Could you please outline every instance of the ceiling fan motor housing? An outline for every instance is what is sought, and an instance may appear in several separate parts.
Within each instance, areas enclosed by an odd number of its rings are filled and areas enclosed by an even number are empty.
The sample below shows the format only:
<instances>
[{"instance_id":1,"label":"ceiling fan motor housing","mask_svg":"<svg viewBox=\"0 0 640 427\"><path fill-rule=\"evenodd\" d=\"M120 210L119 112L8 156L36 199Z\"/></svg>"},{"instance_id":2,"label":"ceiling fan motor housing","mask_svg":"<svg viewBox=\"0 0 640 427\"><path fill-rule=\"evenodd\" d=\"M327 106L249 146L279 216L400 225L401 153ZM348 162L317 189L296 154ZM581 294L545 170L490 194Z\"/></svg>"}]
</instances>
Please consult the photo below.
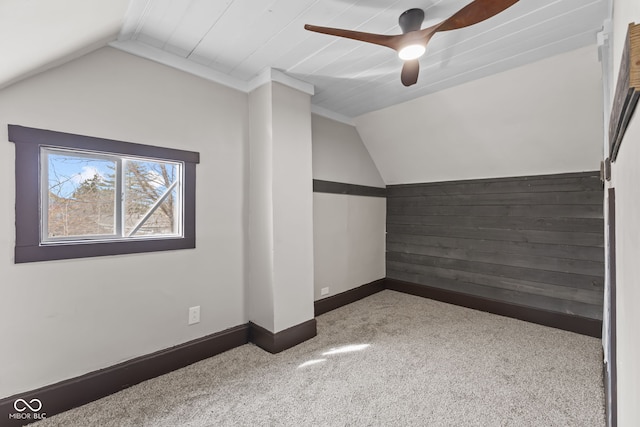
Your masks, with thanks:
<instances>
[{"instance_id":1,"label":"ceiling fan motor housing","mask_svg":"<svg viewBox=\"0 0 640 427\"><path fill-rule=\"evenodd\" d=\"M403 34L413 31L417 31L421 29L421 26L424 20L425 15L423 9L413 8L402 13L399 18L399 24L402 30Z\"/></svg>"}]
</instances>

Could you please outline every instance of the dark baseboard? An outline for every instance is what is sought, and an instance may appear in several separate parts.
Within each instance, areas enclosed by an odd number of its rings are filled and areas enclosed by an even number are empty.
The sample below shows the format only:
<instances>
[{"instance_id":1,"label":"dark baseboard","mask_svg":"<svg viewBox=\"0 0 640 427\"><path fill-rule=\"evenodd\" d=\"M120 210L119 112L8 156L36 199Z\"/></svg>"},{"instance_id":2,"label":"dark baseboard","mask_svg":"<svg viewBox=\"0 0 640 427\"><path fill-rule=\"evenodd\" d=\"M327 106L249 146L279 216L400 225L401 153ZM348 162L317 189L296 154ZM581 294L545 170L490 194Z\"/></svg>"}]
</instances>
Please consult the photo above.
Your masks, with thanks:
<instances>
[{"instance_id":1,"label":"dark baseboard","mask_svg":"<svg viewBox=\"0 0 640 427\"><path fill-rule=\"evenodd\" d=\"M603 369L602 374L604 390L605 398L605 418L607 427L610 427L610 408L609 401L610 397L609 382L610 381L607 363L603 358Z\"/></svg>"},{"instance_id":2,"label":"dark baseboard","mask_svg":"<svg viewBox=\"0 0 640 427\"><path fill-rule=\"evenodd\" d=\"M603 377L605 397L605 411L606 427L617 427L617 385L615 380L614 382L614 377L610 374L613 363L610 366L603 358Z\"/></svg>"},{"instance_id":3,"label":"dark baseboard","mask_svg":"<svg viewBox=\"0 0 640 427\"><path fill-rule=\"evenodd\" d=\"M386 278L384 288L465 307L539 324L598 338L602 338L602 321L569 314L561 313L499 301L418 284Z\"/></svg>"},{"instance_id":4,"label":"dark baseboard","mask_svg":"<svg viewBox=\"0 0 640 427\"><path fill-rule=\"evenodd\" d=\"M314 315L317 316L354 302L381 291L385 289L385 279L380 279L375 281L358 287L314 302Z\"/></svg>"},{"instance_id":5,"label":"dark baseboard","mask_svg":"<svg viewBox=\"0 0 640 427\"><path fill-rule=\"evenodd\" d=\"M10 419L8 414L17 414L13 404L18 398L28 402L37 399L43 404L39 413L51 416L85 404L109 395L144 381L170 372L242 345L247 344L249 337L249 325L245 324L179 345L143 356L103 369L34 390L18 394L0 400L0 426L16 426L35 421L32 414L24 411L21 416L30 416L30 419Z\"/></svg>"},{"instance_id":6,"label":"dark baseboard","mask_svg":"<svg viewBox=\"0 0 640 427\"><path fill-rule=\"evenodd\" d=\"M609 291L608 332L607 336L608 340L604 344L608 350L608 366L605 366L606 377L605 394L606 392L607 427L617 427L618 400L617 397L617 354L618 350L617 339L617 282L616 267L617 263L616 258L616 242L615 238L616 234L616 211L615 188L609 188L607 205L608 213L608 238Z\"/></svg>"},{"instance_id":7,"label":"dark baseboard","mask_svg":"<svg viewBox=\"0 0 640 427\"><path fill-rule=\"evenodd\" d=\"M317 334L316 322L315 318L310 320L276 333L274 333L252 322L249 323L250 327L250 341L265 350L273 354L281 352L316 336Z\"/></svg>"},{"instance_id":8,"label":"dark baseboard","mask_svg":"<svg viewBox=\"0 0 640 427\"><path fill-rule=\"evenodd\" d=\"M317 331L315 318L274 334L258 325L251 322L217 333L74 378L37 389L0 399L0 426L20 426L37 420L34 419L8 419L9 414L16 414L14 403L18 398L30 403L35 398L42 402L40 413L51 416L109 395L149 379L159 376L250 342L271 353L279 353L316 336ZM383 290L388 289L535 323L599 338L602 332L602 321L502 302L408 282L385 278L315 302L314 307L316 316L364 298Z\"/></svg>"},{"instance_id":9,"label":"dark baseboard","mask_svg":"<svg viewBox=\"0 0 640 427\"><path fill-rule=\"evenodd\" d=\"M51 416L94 401L139 383L162 375L251 342L271 353L279 353L317 335L315 318L308 321L275 334L251 322L182 344L143 356L103 369L41 388L14 395L0 400L0 426L20 426L36 421L44 416ZM24 408L24 403L36 399L40 401L42 406L37 413L20 412L15 409L14 403L21 398L24 402L19 402L19 409ZM32 406L38 406L36 401Z\"/></svg>"}]
</instances>

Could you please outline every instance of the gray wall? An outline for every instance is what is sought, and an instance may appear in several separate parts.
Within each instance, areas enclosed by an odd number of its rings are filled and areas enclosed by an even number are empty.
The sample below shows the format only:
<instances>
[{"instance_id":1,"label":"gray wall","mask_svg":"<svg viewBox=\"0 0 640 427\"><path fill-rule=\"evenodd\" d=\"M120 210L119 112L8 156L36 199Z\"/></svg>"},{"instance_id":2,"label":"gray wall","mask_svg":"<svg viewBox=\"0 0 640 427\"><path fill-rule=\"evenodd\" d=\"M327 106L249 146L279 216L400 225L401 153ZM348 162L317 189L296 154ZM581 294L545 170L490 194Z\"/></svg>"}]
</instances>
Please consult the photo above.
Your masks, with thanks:
<instances>
[{"instance_id":1,"label":"gray wall","mask_svg":"<svg viewBox=\"0 0 640 427\"><path fill-rule=\"evenodd\" d=\"M598 319L602 319L604 261L602 208L603 190L597 172L388 186L387 191L387 277L527 306Z\"/></svg>"}]
</instances>

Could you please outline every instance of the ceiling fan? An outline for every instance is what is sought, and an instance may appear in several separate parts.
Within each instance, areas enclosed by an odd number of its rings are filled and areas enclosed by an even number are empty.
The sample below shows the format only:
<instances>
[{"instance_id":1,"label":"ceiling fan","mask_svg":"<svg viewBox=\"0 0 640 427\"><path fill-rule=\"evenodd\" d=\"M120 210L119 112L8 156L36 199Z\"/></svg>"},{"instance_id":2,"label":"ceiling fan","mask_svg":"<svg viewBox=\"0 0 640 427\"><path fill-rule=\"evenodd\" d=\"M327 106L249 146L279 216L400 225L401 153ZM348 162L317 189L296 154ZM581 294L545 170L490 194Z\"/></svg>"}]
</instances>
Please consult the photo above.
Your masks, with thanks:
<instances>
[{"instance_id":1,"label":"ceiling fan","mask_svg":"<svg viewBox=\"0 0 640 427\"><path fill-rule=\"evenodd\" d=\"M305 24L304 28L310 31L347 38L383 46L396 50L399 56L404 62L401 74L401 80L404 86L411 86L417 82L419 71L419 63L418 58L424 54L427 44L436 32L447 31L470 26L485 20L503 11L518 2L518 0L474 0L447 19L440 23L421 30L424 19L424 10L416 8L410 9L402 13L399 18L399 24L402 30L402 34L394 35L384 35Z\"/></svg>"}]
</instances>

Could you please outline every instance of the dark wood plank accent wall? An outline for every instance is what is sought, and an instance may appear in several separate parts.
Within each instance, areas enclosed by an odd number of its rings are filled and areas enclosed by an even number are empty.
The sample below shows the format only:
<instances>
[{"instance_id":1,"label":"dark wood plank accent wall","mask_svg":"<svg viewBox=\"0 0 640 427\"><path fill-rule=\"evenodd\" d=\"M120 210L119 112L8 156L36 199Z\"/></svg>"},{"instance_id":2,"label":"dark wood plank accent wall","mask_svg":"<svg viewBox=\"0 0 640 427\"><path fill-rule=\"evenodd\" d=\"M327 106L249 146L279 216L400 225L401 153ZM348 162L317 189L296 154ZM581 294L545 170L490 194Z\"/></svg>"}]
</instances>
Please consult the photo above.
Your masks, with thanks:
<instances>
[{"instance_id":1,"label":"dark wood plank accent wall","mask_svg":"<svg viewBox=\"0 0 640 427\"><path fill-rule=\"evenodd\" d=\"M388 278L426 285L496 300L601 320L604 283L604 251L603 190L598 171L581 173L387 186L387 244L386 265Z\"/></svg>"}]
</instances>

